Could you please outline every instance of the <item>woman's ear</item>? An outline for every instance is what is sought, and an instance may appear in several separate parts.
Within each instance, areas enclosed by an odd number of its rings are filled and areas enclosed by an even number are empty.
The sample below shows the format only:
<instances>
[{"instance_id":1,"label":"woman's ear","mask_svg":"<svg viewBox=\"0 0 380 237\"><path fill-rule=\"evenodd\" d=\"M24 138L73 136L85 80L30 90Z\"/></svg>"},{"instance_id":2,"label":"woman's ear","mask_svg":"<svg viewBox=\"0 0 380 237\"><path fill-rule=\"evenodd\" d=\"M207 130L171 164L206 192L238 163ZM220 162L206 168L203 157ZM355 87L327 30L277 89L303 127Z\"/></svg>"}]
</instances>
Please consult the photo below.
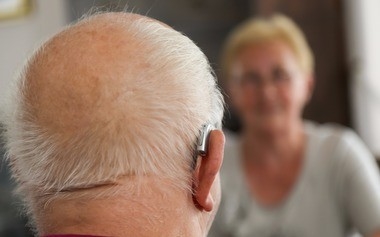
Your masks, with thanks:
<instances>
[{"instance_id":1,"label":"woman's ear","mask_svg":"<svg viewBox=\"0 0 380 237\"><path fill-rule=\"evenodd\" d=\"M311 99L314 91L315 83L314 74L310 73L306 78L307 82L306 87L306 103L308 103Z\"/></svg>"},{"instance_id":2,"label":"woman's ear","mask_svg":"<svg viewBox=\"0 0 380 237\"><path fill-rule=\"evenodd\" d=\"M210 134L208 146L208 151L206 155L198 158L200 160L195 170L194 176L193 187L193 198L194 204L198 209L207 211L208 212L214 209L214 200L211 194L211 190L215 180L219 173L222 164L224 152L224 148L225 138L223 132L219 130L213 130Z\"/></svg>"}]
</instances>

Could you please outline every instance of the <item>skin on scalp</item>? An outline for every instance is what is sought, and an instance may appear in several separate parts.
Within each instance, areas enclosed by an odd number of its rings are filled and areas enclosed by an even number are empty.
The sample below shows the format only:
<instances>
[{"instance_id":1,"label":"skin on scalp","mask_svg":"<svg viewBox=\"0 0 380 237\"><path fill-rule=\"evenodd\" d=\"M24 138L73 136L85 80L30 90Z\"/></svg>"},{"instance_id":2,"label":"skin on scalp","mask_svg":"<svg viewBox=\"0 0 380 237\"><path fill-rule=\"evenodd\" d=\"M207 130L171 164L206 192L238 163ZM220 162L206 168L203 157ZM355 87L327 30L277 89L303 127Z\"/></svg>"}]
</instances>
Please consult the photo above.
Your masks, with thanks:
<instances>
[{"instance_id":1,"label":"skin on scalp","mask_svg":"<svg viewBox=\"0 0 380 237\"><path fill-rule=\"evenodd\" d=\"M139 57L143 50L140 44L120 30L120 25L107 25L103 23L105 18L117 17L117 15L108 14L95 17L90 24L85 22L74 27L53 38L41 52L51 56L47 58L37 56L33 63L37 70L29 71L29 76L25 84L25 99L31 106L31 111L39 125L62 135L62 139L69 137L78 130L92 123L103 122L105 126L113 118L122 116L123 111L116 108L122 104L127 107L129 103L122 103L130 98L137 88L128 88L128 81L125 75L135 74L151 65L143 61L144 57ZM129 14L124 18L138 18L137 15ZM126 93L119 89L125 87ZM125 55L135 55L129 58ZM60 47L65 47L64 52ZM129 63L124 63L127 58ZM133 58L140 58L134 61ZM70 43L70 47L65 46ZM98 30L99 26L102 30Z\"/></svg>"}]
</instances>

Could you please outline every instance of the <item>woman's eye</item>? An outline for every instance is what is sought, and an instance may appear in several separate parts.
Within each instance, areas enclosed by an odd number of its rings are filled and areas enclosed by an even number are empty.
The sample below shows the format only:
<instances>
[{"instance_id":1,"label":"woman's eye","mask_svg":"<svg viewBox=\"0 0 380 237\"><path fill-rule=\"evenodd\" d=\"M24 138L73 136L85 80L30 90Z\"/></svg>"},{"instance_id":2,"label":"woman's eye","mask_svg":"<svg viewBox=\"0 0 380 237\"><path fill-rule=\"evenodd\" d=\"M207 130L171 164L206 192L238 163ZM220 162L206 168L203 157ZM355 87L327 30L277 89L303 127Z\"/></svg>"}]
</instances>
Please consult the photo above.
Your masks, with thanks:
<instances>
[{"instance_id":1,"label":"woman's eye","mask_svg":"<svg viewBox=\"0 0 380 237\"><path fill-rule=\"evenodd\" d=\"M245 84L250 84L257 85L260 81L260 79L258 75L254 73L249 73L245 74L242 78L242 83Z\"/></svg>"},{"instance_id":2,"label":"woman's eye","mask_svg":"<svg viewBox=\"0 0 380 237\"><path fill-rule=\"evenodd\" d=\"M277 82L285 81L289 80L289 75L285 70L277 68L277 69L274 70L272 74L274 75L272 77L274 81L279 81Z\"/></svg>"}]
</instances>

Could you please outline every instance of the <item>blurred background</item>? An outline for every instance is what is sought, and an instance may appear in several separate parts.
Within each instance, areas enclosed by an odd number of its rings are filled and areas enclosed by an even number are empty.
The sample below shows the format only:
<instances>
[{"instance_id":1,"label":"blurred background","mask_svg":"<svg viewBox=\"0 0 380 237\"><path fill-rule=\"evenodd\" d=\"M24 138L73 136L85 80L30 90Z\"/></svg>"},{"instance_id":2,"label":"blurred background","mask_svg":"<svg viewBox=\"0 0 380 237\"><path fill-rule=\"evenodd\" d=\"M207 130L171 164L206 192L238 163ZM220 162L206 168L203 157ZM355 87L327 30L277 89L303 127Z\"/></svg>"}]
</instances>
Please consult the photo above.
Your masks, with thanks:
<instances>
[{"instance_id":1,"label":"blurred background","mask_svg":"<svg viewBox=\"0 0 380 237\"><path fill-rule=\"evenodd\" d=\"M267 15L278 12L289 16L302 28L313 50L316 60L316 86L313 97L305 111L304 118L323 123L329 122L338 123L352 128L359 134L376 157L380 159L380 13L380 1L374 0L235 0L119 0L112 1L88 0L0 0L0 99L5 98L13 79L27 57L37 45L69 23L74 22L84 14L99 10L130 11L152 17L164 22L187 35L205 52L217 74L220 70L219 65L219 55L224 41L231 29L239 23L252 16ZM32 236L25 224L25 220L17 209L18 201L13 198L11 193L12 185L3 157L0 166L0 237L15 236ZM225 117L225 128L238 132L239 126L232 111L228 111ZM0 149L1 158L4 152Z\"/></svg>"}]
</instances>

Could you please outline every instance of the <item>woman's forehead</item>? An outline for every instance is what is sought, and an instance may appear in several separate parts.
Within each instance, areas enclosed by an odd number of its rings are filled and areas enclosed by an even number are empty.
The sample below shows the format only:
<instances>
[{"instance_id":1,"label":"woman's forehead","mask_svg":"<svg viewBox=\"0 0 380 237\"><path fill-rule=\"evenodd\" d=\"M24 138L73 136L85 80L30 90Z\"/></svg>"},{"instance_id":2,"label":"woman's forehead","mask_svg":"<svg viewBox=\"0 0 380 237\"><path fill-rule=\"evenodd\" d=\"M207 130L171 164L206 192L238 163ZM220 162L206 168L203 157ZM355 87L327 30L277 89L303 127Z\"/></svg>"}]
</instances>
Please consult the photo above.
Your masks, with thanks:
<instances>
[{"instance_id":1,"label":"woman's forehead","mask_svg":"<svg viewBox=\"0 0 380 237\"><path fill-rule=\"evenodd\" d=\"M291 66L294 64L299 64L297 58L291 49L287 44L280 41L273 41L264 43L247 45L246 47L241 49L239 53L236 56L233 65L235 67L238 65L245 67L255 67L270 66L279 65L284 67Z\"/></svg>"}]
</instances>

